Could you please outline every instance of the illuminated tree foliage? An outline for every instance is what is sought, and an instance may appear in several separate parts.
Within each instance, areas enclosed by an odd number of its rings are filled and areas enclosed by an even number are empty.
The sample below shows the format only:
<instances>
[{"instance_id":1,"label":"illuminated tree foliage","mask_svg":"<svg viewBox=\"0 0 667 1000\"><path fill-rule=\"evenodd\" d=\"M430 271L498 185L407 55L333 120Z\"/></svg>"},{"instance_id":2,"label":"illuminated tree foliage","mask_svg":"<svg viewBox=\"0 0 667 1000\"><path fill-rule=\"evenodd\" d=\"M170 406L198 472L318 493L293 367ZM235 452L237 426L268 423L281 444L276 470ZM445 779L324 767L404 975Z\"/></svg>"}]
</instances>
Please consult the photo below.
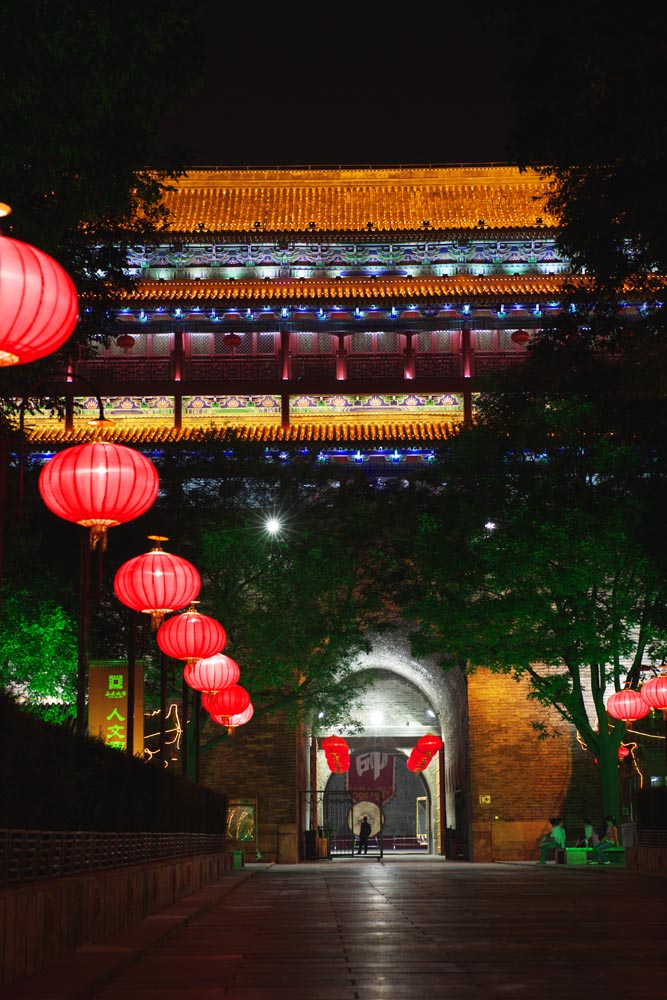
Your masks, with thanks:
<instances>
[{"instance_id":1,"label":"illuminated tree foliage","mask_svg":"<svg viewBox=\"0 0 667 1000\"><path fill-rule=\"evenodd\" d=\"M594 407L582 401L542 397L513 399L493 400L493 415L454 437L443 459L444 490L422 517L417 549L415 591L407 605L420 624L414 640L418 651L446 653L443 659L529 679L535 701L555 707L562 718L573 724L598 760L604 813L618 815L617 749L626 727L608 720L604 707L608 696L628 681L636 687L642 662L660 662L667 649L667 557L658 527L667 497L664 457L634 441L626 442L600 431ZM586 706L586 689L595 704L590 718Z\"/></svg>"}]
</instances>

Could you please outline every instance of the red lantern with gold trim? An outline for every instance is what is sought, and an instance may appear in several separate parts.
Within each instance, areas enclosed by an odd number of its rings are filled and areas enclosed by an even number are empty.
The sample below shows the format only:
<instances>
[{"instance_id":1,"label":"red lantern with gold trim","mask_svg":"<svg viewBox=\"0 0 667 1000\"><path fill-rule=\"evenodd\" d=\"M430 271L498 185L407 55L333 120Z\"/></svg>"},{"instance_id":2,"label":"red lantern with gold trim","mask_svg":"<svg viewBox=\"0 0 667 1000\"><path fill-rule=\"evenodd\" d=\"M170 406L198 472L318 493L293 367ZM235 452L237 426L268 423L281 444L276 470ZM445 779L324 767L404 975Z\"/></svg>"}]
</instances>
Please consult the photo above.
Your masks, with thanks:
<instances>
[{"instance_id":1,"label":"red lantern with gold trim","mask_svg":"<svg viewBox=\"0 0 667 1000\"><path fill-rule=\"evenodd\" d=\"M633 722L646 716L650 710L649 705L638 691L627 688L611 695L607 701L606 708L608 714L617 719L626 723Z\"/></svg>"},{"instance_id":2,"label":"red lantern with gold trim","mask_svg":"<svg viewBox=\"0 0 667 1000\"><path fill-rule=\"evenodd\" d=\"M135 449L111 442L93 442L70 447L57 454L44 465L39 476L38 489L46 506L59 517L91 529L91 548L101 541L101 548L106 548L106 528L123 524L140 516L152 506L158 494L159 482L157 470L151 461Z\"/></svg>"},{"instance_id":3,"label":"red lantern with gold trim","mask_svg":"<svg viewBox=\"0 0 667 1000\"><path fill-rule=\"evenodd\" d=\"M202 696L202 706L212 715L228 717L242 713L250 703L250 696L247 690L239 684L234 684L230 687L214 692L205 692Z\"/></svg>"},{"instance_id":4,"label":"red lantern with gold trim","mask_svg":"<svg viewBox=\"0 0 667 1000\"><path fill-rule=\"evenodd\" d=\"M667 674L661 674L644 683L640 691L640 695L649 707L663 712L667 712Z\"/></svg>"},{"instance_id":5,"label":"red lantern with gold trim","mask_svg":"<svg viewBox=\"0 0 667 1000\"><path fill-rule=\"evenodd\" d=\"M75 328L78 317L78 299L75 287L70 277L55 260L37 248L12 238L0 236L0 299L2 306L0 313L0 366L9 366L29 363L53 353L64 344Z\"/></svg>"},{"instance_id":6,"label":"red lantern with gold trim","mask_svg":"<svg viewBox=\"0 0 667 1000\"><path fill-rule=\"evenodd\" d=\"M115 576L114 589L119 600L127 606L142 613L150 614L153 627L157 628L166 614L187 606L197 597L201 587L200 572L188 561L161 549L161 542L168 540L163 536L148 536L156 543L148 553L130 559L120 567Z\"/></svg>"},{"instance_id":7,"label":"red lantern with gold trim","mask_svg":"<svg viewBox=\"0 0 667 1000\"><path fill-rule=\"evenodd\" d=\"M195 690L211 693L229 688L236 684L240 677L240 670L238 664L230 657L223 653L219 653L212 656L188 663L184 669L184 681Z\"/></svg>"},{"instance_id":8,"label":"red lantern with gold trim","mask_svg":"<svg viewBox=\"0 0 667 1000\"><path fill-rule=\"evenodd\" d=\"M230 730L239 727L248 723L254 714L254 708L251 702L246 709L241 713L232 716L216 715L211 715L211 719L216 723L225 726Z\"/></svg>"},{"instance_id":9,"label":"red lantern with gold trim","mask_svg":"<svg viewBox=\"0 0 667 1000\"><path fill-rule=\"evenodd\" d=\"M197 611L193 603L188 611L170 618L161 625L156 636L157 643L162 652L173 658L191 661L203 660L219 652L224 648L227 636L224 627L216 620Z\"/></svg>"}]
</instances>

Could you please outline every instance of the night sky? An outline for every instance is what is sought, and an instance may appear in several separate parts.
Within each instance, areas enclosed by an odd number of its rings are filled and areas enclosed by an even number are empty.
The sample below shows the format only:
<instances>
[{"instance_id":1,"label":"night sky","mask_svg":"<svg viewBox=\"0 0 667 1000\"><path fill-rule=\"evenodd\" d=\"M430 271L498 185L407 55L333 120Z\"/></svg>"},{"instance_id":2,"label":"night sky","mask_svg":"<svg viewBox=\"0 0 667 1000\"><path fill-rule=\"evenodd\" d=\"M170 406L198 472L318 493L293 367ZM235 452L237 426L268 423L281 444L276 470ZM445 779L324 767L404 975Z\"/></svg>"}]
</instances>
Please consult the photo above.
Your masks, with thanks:
<instances>
[{"instance_id":1,"label":"night sky","mask_svg":"<svg viewBox=\"0 0 667 1000\"><path fill-rule=\"evenodd\" d=\"M407 24L404 10L390 17L385 6L352 15L353 5L302 12L251 9L253 21L242 13L231 14L228 7L213 5L205 16L205 42L202 56L205 84L197 94L185 99L164 122L163 133L178 139L191 166L301 166L445 164L504 162L509 111L502 77L503 55L490 22L476 6L474 13L450 12L446 3L439 6L434 20L422 6L415 10L423 21Z\"/></svg>"}]
</instances>

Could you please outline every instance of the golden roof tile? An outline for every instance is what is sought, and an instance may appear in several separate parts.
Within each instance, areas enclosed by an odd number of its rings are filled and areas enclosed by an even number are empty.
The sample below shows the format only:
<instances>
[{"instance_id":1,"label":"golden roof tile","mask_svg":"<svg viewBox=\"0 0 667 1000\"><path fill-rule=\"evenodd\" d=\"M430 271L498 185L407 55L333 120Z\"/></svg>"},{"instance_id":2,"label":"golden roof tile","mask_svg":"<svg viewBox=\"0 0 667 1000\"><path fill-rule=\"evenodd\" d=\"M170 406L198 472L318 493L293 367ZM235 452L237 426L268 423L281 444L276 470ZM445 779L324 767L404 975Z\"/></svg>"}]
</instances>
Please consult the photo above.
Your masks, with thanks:
<instances>
[{"instance_id":1,"label":"golden roof tile","mask_svg":"<svg viewBox=\"0 0 667 1000\"><path fill-rule=\"evenodd\" d=\"M170 214L169 231L185 233L292 232L400 232L420 230L499 230L557 226L557 221L543 206L549 183L534 171L507 166L479 166L475 167L382 168L354 169L192 170L171 185L163 201Z\"/></svg>"},{"instance_id":2,"label":"golden roof tile","mask_svg":"<svg viewBox=\"0 0 667 1000\"><path fill-rule=\"evenodd\" d=\"M470 275L437 277L340 279L301 279L202 281L140 281L121 295L121 302L149 304L224 303L231 307L256 303L281 305L291 302L326 302L343 306L357 303L423 301L487 301L493 303L507 301L542 301L562 295L566 284L573 284L572 276L526 274L510 276L474 276Z\"/></svg>"}]
</instances>

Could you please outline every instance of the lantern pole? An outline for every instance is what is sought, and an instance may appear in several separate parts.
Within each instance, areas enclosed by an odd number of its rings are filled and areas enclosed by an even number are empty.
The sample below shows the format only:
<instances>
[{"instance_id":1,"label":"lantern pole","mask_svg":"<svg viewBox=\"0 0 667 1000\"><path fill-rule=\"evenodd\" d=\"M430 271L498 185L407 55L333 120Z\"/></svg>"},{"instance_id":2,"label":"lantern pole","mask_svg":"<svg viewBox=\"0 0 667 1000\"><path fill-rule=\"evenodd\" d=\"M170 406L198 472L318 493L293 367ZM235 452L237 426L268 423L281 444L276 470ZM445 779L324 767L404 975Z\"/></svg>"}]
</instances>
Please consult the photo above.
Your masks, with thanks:
<instances>
[{"instance_id":1,"label":"lantern pole","mask_svg":"<svg viewBox=\"0 0 667 1000\"><path fill-rule=\"evenodd\" d=\"M77 681L76 721L76 731L79 736L84 736L86 732L86 703L88 680L88 664L87 657L89 610L90 566L90 547L87 533L83 533L81 540L80 569L79 618L78 642Z\"/></svg>"},{"instance_id":2,"label":"lantern pole","mask_svg":"<svg viewBox=\"0 0 667 1000\"><path fill-rule=\"evenodd\" d=\"M182 773L184 777L187 777L188 765L188 736L187 732L189 700L189 693L190 689L184 678L182 690L182 738L181 755Z\"/></svg>"},{"instance_id":3,"label":"lantern pole","mask_svg":"<svg viewBox=\"0 0 667 1000\"><path fill-rule=\"evenodd\" d=\"M167 655L162 651L160 663L160 722L159 745L159 755L163 766L167 764L166 757L166 726L167 704Z\"/></svg>"},{"instance_id":4,"label":"lantern pole","mask_svg":"<svg viewBox=\"0 0 667 1000\"><path fill-rule=\"evenodd\" d=\"M131 757L134 755L134 723L135 701L136 667L137 633L137 613L134 609L130 609L129 614L128 637L127 703L126 748L126 754Z\"/></svg>"}]
</instances>

